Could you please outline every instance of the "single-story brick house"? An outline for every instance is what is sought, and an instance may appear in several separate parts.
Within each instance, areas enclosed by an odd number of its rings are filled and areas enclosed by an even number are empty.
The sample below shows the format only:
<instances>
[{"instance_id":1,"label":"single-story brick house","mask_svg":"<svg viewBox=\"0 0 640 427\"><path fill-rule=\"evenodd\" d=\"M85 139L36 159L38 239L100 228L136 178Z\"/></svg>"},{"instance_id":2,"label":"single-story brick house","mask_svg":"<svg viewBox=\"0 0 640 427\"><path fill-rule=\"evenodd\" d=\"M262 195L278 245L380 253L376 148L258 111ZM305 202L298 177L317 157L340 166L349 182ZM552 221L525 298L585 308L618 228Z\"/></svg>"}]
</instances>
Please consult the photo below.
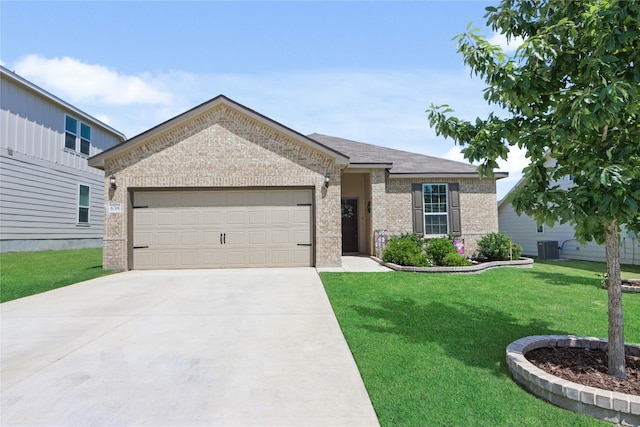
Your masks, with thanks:
<instances>
[{"instance_id":1,"label":"single-story brick house","mask_svg":"<svg viewBox=\"0 0 640 427\"><path fill-rule=\"evenodd\" d=\"M466 253L473 253L478 236L497 230L496 180L508 175L497 172L495 178L479 178L476 167L468 164L316 134L305 136L221 95L89 159L90 166L105 170L105 208L104 267L114 269L220 268L276 266L340 266L342 253L375 254L377 237L412 231L429 236L449 234L465 239Z\"/></svg>"}]
</instances>

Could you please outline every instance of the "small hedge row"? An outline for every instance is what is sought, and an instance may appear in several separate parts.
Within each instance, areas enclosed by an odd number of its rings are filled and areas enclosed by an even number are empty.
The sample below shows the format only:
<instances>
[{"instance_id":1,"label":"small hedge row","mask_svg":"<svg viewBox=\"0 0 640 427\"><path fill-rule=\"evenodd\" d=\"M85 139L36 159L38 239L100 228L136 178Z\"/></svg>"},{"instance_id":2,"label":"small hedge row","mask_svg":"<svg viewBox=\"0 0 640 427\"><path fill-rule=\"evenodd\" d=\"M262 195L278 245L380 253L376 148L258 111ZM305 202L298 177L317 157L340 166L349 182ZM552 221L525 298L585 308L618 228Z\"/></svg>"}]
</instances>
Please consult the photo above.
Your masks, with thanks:
<instances>
[{"instance_id":1,"label":"small hedge row","mask_svg":"<svg viewBox=\"0 0 640 427\"><path fill-rule=\"evenodd\" d=\"M470 259L460 254L453 243L453 239L448 236L430 239L425 239L414 233L404 233L399 236L390 238L382 255L382 261L404 266L428 267L435 266L467 266L471 265ZM490 261L519 259L523 248L514 242L507 236L502 233L489 233L478 240L478 254L473 258L485 261Z\"/></svg>"}]
</instances>

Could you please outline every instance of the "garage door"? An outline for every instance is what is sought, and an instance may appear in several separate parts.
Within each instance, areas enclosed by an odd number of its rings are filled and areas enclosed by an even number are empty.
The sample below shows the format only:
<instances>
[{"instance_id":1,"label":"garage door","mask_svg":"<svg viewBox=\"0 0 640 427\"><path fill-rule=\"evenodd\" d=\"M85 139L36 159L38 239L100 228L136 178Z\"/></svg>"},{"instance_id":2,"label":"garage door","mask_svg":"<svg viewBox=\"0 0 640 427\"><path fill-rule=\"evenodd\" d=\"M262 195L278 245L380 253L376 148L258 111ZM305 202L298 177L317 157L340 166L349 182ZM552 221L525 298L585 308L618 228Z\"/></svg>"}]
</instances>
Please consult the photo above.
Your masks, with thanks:
<instances>
[{"instance_id":1,"label":"garage door","mask_svg":"<svg viewBox=\"0 0 640 427\"><path fill-rule=\"evenodd\" d=\"M134 193L133 214L133 269L233 268L246 267L288 267L313 265L312 190L286 189L257 189L253 190L203 191L141 191Z\"/></svg>"}]
</instances>

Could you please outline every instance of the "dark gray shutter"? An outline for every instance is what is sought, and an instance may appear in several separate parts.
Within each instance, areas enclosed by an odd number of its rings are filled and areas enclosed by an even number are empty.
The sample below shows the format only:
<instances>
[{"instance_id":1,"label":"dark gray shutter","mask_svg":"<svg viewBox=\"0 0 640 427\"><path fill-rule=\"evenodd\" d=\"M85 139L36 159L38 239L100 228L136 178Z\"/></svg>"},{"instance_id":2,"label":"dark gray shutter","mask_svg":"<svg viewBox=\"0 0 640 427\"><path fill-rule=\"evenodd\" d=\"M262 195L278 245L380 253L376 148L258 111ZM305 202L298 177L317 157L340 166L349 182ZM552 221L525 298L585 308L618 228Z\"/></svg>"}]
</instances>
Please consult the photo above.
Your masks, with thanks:
<instances>
[{"instance_id":1,"label":"dark gray shutter","mask_svg":"<svg viewBox=\"0 0 640 427\"><path fill-rule=\"evenodd\" d=\"M449 208L450 230L450 235L455 236L460 236L461 234L460 204L459 189L459 183L449 183L448 186Z\"/></svg>"},{"instance_id":2,"label":"dark gray shutter","mask_svg":"<svg viewBox=\"0 0 640 427\"><path fill-rule=\"evenodd\" d=\"M423 195L422 184L418 183L414 183L412 186L412 210L413 228L413 232L420 235L424 235L424 222L423 199Z\"/></svg>"}]
</instances>

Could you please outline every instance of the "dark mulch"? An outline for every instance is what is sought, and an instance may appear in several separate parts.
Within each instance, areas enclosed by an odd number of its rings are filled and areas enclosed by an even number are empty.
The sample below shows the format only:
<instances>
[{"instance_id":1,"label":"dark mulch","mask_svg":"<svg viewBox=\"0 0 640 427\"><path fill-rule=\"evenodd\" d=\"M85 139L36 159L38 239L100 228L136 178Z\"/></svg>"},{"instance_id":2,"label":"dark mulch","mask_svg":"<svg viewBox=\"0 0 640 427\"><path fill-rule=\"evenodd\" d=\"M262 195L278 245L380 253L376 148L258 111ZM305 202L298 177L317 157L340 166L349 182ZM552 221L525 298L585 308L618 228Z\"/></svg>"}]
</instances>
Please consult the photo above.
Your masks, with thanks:
<instances>
[{"instance_id":1,"label":"dark mulch","mask_svg":"<svg viewBox=\"0 0 640 427\"><path fill-rule=\"evenodd\" d=\"M576 383L597 388L629 394L640 395L640 357L626 354L627 380L621 380L607 374L608 368L607 355L606 351L575 348L564 348L544 347L527 352L525 356L529 361L539 368L551 374Z\"/></svg>"}]
</instances>

